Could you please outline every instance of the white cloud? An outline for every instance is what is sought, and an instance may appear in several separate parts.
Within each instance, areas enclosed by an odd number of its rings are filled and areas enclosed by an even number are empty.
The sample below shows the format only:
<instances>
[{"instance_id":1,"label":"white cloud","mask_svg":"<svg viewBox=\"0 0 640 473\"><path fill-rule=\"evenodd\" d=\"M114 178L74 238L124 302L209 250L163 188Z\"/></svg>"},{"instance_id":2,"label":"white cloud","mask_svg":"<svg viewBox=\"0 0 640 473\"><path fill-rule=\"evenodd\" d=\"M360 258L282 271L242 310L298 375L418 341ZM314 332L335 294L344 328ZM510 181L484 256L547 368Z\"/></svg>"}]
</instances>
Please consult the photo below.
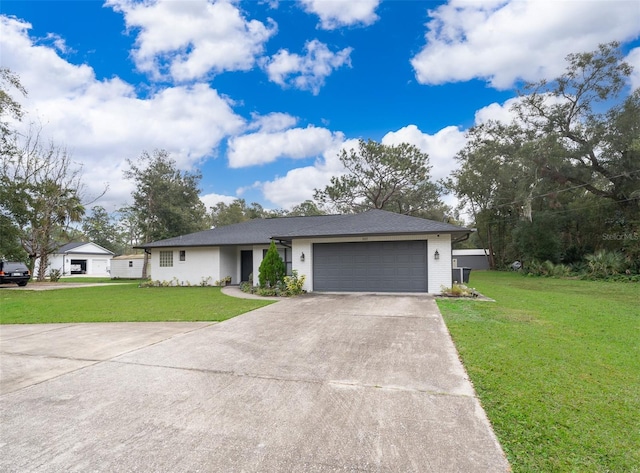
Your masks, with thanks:
<instances>
[{"instance_id":1,"label":"white cloud","mask_svg":"<svg viewBox=\"0 0 640 473\"><path fill-rule=\"evenodd\" d=\"M375 12L381 0L299 0L306 12L318 15L321 21L320 27L327 30L330 30L345 26L361 24L366 26L371 24L379 19Z\"/></svg>"},{"instance_id":2,"label":"white cloud","mask_svg":"<svg viewBox=\"0 0 640 473\"><path fill-rule=\"evenodd\" d=\"M330 51L327 45L315 39L305 44L306 55L302 56L282 49L273 56L263 62L263 66L267 73L270 80L282 86L291 86L303 90L309 90L316 96L324 84L326 78L336 69L344 65L350 66L350 55L353 48L345 48L335 53Z\"/></svg>"},{"instance_id":3,"label":"white cloud","mask_svg":"<svg viewBox=\"0 0 640 473\"><path fill-rule=\"evenodd\" d=\"M270 132L258 132L244 135L230 139L228 145L228 151L229 167L237 168L263 164L275 161L280 158L302 159L316 156L322 154L327 148L331 146L336 138L332 132L324 128L309 126L305 128L294 128L282 131Z\"/></svg>"},{"instance_id":4,"label":"white cloud","mask_svg":"<svg viewBox=\"0 0 640 473\"><path fill-rule=\"evenodd\" d=\"M245 121L234 113L229 102L205 84L196 84L192 86L167 88L144 99L138 98L133 87L117 78L98 82L92 69L85 65L76 66L59 57L53 48L36 44L28 35L30 24L0 16L2 32L2 64L18 74L29 94L27 99L21 100L24 110L30 114L24 121L39 120L43 125L42 138L68 148L74 159L84 163L84 178L91 186L90 193L96 194L103 187L103 183L109 183L109 192L99 203L110 210L130 199L131 185L122 179L127 158L135 159L145 150L151 152L157 148L165 148L183 169L189 169L206 157L212 155L222 139L243 129Z\"/></svg>"},{"instance_id":5,"label":"white cloud","mask_svg":"<svg viewBox=\"0 0 640 473\"><path fill-rule=\"evenodd\" d=\"M434 181L448 176L453 170L457 168L457 164L454 158L456 154L466 144L465 132L460 130L454 126L450 126L442 129L435 134L431 135L424 133L415 125L408 125L395 132L390 132L385 135L381 141L384 145L397 145L404 142L415 145L418 148L429 155L429 161L432 166L431 173L431 179Z\"/></svg>"},{"instance_id":6,"label":"white cloud","mask_svg":"<svg viewBox=\"0 0 640 473\"><path fill-rule=\"evenodd\" d=\"M207 209L214 206L219 202L223 202L226 204L231 204L238 197L212 193L200 195L200 199L204 204Z\"/></svg>"},{"instance_id":7,"label":"white cloud","mask_svg":"<svg viewBox=\"0 0 640 473\"><path fill-rule=\"evenodd\" d=\"M256 20L248 20L243 17L240 10L229 0L220 0L213 3L206 0L194 0L184 1L162 0L139 2L131 0L108 0L106 4L115 10L123 13L128 28L138 30L137 47L133 52L133 57L139 70L151 74L152 78L161 79L168 73L176 81L186 81L202 78L211 73L219 73L223 71L248 70L254 66L257 57L263 53L264 44L278 29L271 19L268 25Z\"/></svg>"},{"instance_id":8,"label":"white cloud","mask_svg":"<svg viewBox=\"0 0 640 473\"><path fill-rule=\"evenodd\" d=\"M296 125L298 121L297 118L285 113L278 112L274 112L266 115L260 115L254 114L252 117L252 121L247 128L250 130L259 130L263 132L272 132L283 131Z\"/></svg>"},{"instance_id":9,"label":"white cloud","mask_svg":"<svg viewBox=\"0 0 640 473\"><path fill-rule=\"evenodd\" d=\"M305 200L313 198L314 190L324 188L330 181L333 176L339 176L346 172L338 156L341 150L358 149L359 144L357 139L345 140L336 140L313 165L290 170L286 175L273 180L260 183L264 197L277 206L284 208L289 208ZM432 135L424 133L414 125L409 125L394 132L387 133L380 142L384 144L393 145L405 142L415 145L422 151L428 153L433 167L431 174L433 180L446 177L457 167L453 156L466 144L465 132L453 126L447 127ZM457 202L454 196L447 196L444 201L449 205L456 206Z\"/></svg>"},{"instance_id":10,"label":"white cloud","mask_svg":"<svg viewBox=\"0 0 640 473\"><path fill-rule=\"evenodd\" d=\"M260 183L264 197L278 207L288 209L306 200L313 198L314 190L324 188L330 181L332 177L341 175L345 170L338 156L342 149L357 149L359 140L353 139L345 141L343 136L339 134L333 144L325 150L321 157L317 159L313 166L308 166L289 170L285 176L277 177L273 180Z\"/></svg>"},{"instance_id":11,"label":"white cloud","mask_svg":"<svg viewBox=\"0 0 640 473\"><path fill-rule=\"evenodd\" d=\"M500 122L506 124L510 123L517 118L516 114L512 111L512 107L521 101L519 97L506 100L503 104L493 103L482 108L476 111L475 116L475 124L477 125L492 121Z\"/></svg>"},{"instance_id":12,"label":"white cloud","mask_svg":"<svg viewBox=\"0 0 640 473\"><path fill-rule=\"evenodd\" d=\"M466 81L476 78L487 80L493 87L501 89L509 88L515 81L522 79L531 81L554 77L564 71L566 54L594 50L599 44L616 40L625 41L636 37L640 32L640 10L636 2L627 0L589 1L492 0L486 1L452 0L446 4L429 11L430 20L427 24L426 45L411 61L419 82L425 84L439 84L458 81Z\"/></svg>"},{"instance_id":13,"label":"white cloud","mask_svg":"<svg viewBox=\"0 0 640 473\"><path fill-rule=\"evenodd\" d=\"M632 76L631 74L630 80L632 91L640 87L640 47L637 48L633 49L629 52L629 54L625 57L625 61L633 67Z\"/></svg>"}]
</instances>

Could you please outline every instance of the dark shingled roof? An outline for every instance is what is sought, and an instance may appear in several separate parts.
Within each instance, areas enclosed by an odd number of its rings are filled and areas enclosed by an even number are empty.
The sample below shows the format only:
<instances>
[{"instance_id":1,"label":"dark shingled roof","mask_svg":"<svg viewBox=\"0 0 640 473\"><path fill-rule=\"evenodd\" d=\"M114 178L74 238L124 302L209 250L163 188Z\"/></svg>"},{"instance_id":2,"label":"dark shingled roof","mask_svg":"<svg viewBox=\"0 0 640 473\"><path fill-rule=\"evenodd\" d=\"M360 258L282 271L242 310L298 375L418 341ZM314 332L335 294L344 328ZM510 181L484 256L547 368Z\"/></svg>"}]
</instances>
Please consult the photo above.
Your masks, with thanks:
<instances>
[{"instance_id":1,"label":"dark shingled roof","mask_svg":"<svg viewBox=\"0 0 640 473\"><path fill-rule=\"evenodd\" d=\"M257 219L145 244L139 247L145 248L211 246L269 244L271 240L289 240L297 238L352 236L393 235L448 233L464 236L472 231L466 228L445 223L379 210L371 210L358 214L332 215L300 217L283 217L267 219Z\"/></svg>"}]
</instances>

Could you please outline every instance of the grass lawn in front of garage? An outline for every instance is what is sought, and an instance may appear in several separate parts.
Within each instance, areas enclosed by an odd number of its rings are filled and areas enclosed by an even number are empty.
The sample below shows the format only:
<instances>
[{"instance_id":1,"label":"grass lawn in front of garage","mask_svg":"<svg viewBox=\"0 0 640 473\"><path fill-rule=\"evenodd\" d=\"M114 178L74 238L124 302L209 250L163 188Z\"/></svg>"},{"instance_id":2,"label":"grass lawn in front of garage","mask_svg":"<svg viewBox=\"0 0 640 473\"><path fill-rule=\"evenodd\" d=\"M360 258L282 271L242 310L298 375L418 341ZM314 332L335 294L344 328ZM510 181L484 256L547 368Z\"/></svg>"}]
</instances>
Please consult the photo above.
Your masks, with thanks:
<instances>
[{"instance_id":1,"label":"grass lawn in front of garage","mask_svg":"<svg viewBox=\"0 0 640 473\"><path fill-rule=\"evenodd\" d=\"M640 285L636 283L590 281L524 277L515 273L473 271L469 285L497 302L441 299L438 304L471 380L515 472L640 472L640 299Z\"/></svg>"},{"instance_id":2,"label":"grass lawn in front of garage","mask_svg":"<svg viewBox=\"0 0 640 473\"><path fill-rule=\"evenodd\" d=\"M39 291L17 290L0 290L0 323L5 324L28 323L72 323L95 322L198 321L222 321L269 304L274 301L235 298L224 295L219 287L191 287L139 288L136 282L128 284L118 284L95 287L86 287Z\"/></svg>"}]
</instances>

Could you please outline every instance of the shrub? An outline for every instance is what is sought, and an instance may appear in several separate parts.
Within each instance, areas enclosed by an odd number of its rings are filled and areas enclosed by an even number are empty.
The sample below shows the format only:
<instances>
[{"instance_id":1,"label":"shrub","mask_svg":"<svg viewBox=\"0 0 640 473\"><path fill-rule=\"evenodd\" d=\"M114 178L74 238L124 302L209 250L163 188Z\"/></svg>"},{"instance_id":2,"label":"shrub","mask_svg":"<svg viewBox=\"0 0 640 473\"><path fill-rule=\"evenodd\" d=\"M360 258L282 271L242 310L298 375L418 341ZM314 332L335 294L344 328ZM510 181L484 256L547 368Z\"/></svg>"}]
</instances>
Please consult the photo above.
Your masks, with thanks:
<instances>
[{"instance_id":1,"label":"shrub","mask_svg":"<svg viewBox=\"0 0 640 473\"><path fill-rule=\"evenodd\" d=\"M58 269L51 269L49 272L49 278L50 282L57 282L61 279L62 275L61 271Z\"/></svg>"},{"instance_id":2,"label":"shrub","mask_svg":"<svg viewBox=\"0 0 640 473\"><path fill-rule=\"evenodd\" d=\"M277 286L275 287L258 287L256 290L256 294L260 295L261 296L279 296L280 294L280 290Z\"/></svg>"},{"instance_id":3,"label":"shrub","mask_svg":"<svg viewBox=\"0 0 640 473\"><path fill-rule=\"evenodd\" d=\"M570 276L572 271L570 266L562 264L553 264L552 262L547 260L542 263L536 260L532 260L525 265L522 275L533 276L550 277L561 278Z\"/></svg>"},{"instance_id":4,"label":"shrub","mask_svg":"<svg viewBox=\"0 0 640 473\"><path fill-rule=\"evenodd\" d=\"M259 284L261 288L269 287L274 289L280 281L281 283L286 273L285 265L278 252L274 241L273 240L259 268Z\"/></svg>"},{"instance_id":5,"label":"shrub","mask_svg":"<svg viewBox=\"0 0 640 473\"><path fill-rule=\"evenodd\" d=\"M291 276L285 276L283 281L284 289L281 295L288 296L292 296L299 295L305 292L303 289L303 287L306 277L305 275L299 276L297 270L293 270Z\"/></svg>"},{"instance_id":6,"label":"shrub","mask_svg":"<svg viewBox=\"0 0 640 473\"><path fill-rule=\"evenodd\" d=\"M585 258L587 262L587 275L591 278L607 278L618 274L625 271L625 257L620 252L612 252L604 250L600 250L593 254L587 255Z\"/></svg>"},{"instance_id":7,"label":"shrub","mask_svg":"<svg viewBox=\"0 0 640 473\"><path fill-rule=\"evenodd\" d=\"M441 293L444 295L456 297L475 297L479 296L475 289L470 288L463 284L458 284L454 283L451 288L443 286L441 286Z\"/></svg>"}]
</instances>

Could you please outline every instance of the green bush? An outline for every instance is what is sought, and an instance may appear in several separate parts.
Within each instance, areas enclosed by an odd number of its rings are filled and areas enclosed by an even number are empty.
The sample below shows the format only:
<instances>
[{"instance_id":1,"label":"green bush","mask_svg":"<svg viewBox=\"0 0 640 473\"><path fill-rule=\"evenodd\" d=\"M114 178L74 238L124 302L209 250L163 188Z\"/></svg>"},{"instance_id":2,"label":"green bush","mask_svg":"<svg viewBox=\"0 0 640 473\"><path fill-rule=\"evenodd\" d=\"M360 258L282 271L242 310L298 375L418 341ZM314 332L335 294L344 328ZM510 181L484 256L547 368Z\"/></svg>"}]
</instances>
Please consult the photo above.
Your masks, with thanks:
<instances>
[{"instance_id":1,"label":"green bush","mask_svg":"<svg viewBox=\"0 0 640 473\"><path fill-rule=\"evenodd\" d=\"M587 255L585 258L587 262L587 276L594 279L607 278L624 272L626 268L626 262L624 257L621 253L608 251L604 250L600 250L593 254Z\"/></svg>"},{"instance_id":2,"label":"green bush","mask_svg":"<svg viewBox=\"0 0 640 473\"><path fill-rule=\"evenodd\" d=\"M291 276L285 276L283 283L284 288L281 295L288 296L292 296L299 295L305 292L303 289L303 287L306 277L305 275L299 276L297 270L293 270Z\"/></svg>"},{"instance_id":3,"label":"green bush","mask_svg":"<svg viewBox=\"0 0 640 473\"><path fill-rule=\"evenodd\" d=\"M548 260L544 261L542 263L536 260L532 260L525 265L523 269L522 274L529 276L551 277L562 278L570 276L572 271L570 266L559 264L555 264Z\"/></svg>"},{"instance_id":4,"label":"green bush","mask_svg":"<svg viewBox=\"0 0 640 473\"><path fill-rule=\"evenodd\" d=\"M49 272L49 278L50 282L59 282L62 276L62 272L58 269L51 269Z\"/></svg>"},{"instance_id":5,"label":"green bush","mask_svg":"<svg viewBox=\"0 0 640 473\"><path fill-rule=\"evenodd\" d=\"M286 272L285 264L284 263L278 252L274 241L273 240L259 268L259 284L261 288L275 288L279 282L282 282Z\"/></svg>"},{"instance_id":6,"label":"green bush","mask_svg":"<svg viewBox=\"0 0 640 473\"><path fill-rule=\"evenodd\" d=\"M257 294L261 296L270 297L275 296L279 296L281 291L279 287L275 286L276 287L258 287L255 292Z\"/></svg>"}]
</instances>

